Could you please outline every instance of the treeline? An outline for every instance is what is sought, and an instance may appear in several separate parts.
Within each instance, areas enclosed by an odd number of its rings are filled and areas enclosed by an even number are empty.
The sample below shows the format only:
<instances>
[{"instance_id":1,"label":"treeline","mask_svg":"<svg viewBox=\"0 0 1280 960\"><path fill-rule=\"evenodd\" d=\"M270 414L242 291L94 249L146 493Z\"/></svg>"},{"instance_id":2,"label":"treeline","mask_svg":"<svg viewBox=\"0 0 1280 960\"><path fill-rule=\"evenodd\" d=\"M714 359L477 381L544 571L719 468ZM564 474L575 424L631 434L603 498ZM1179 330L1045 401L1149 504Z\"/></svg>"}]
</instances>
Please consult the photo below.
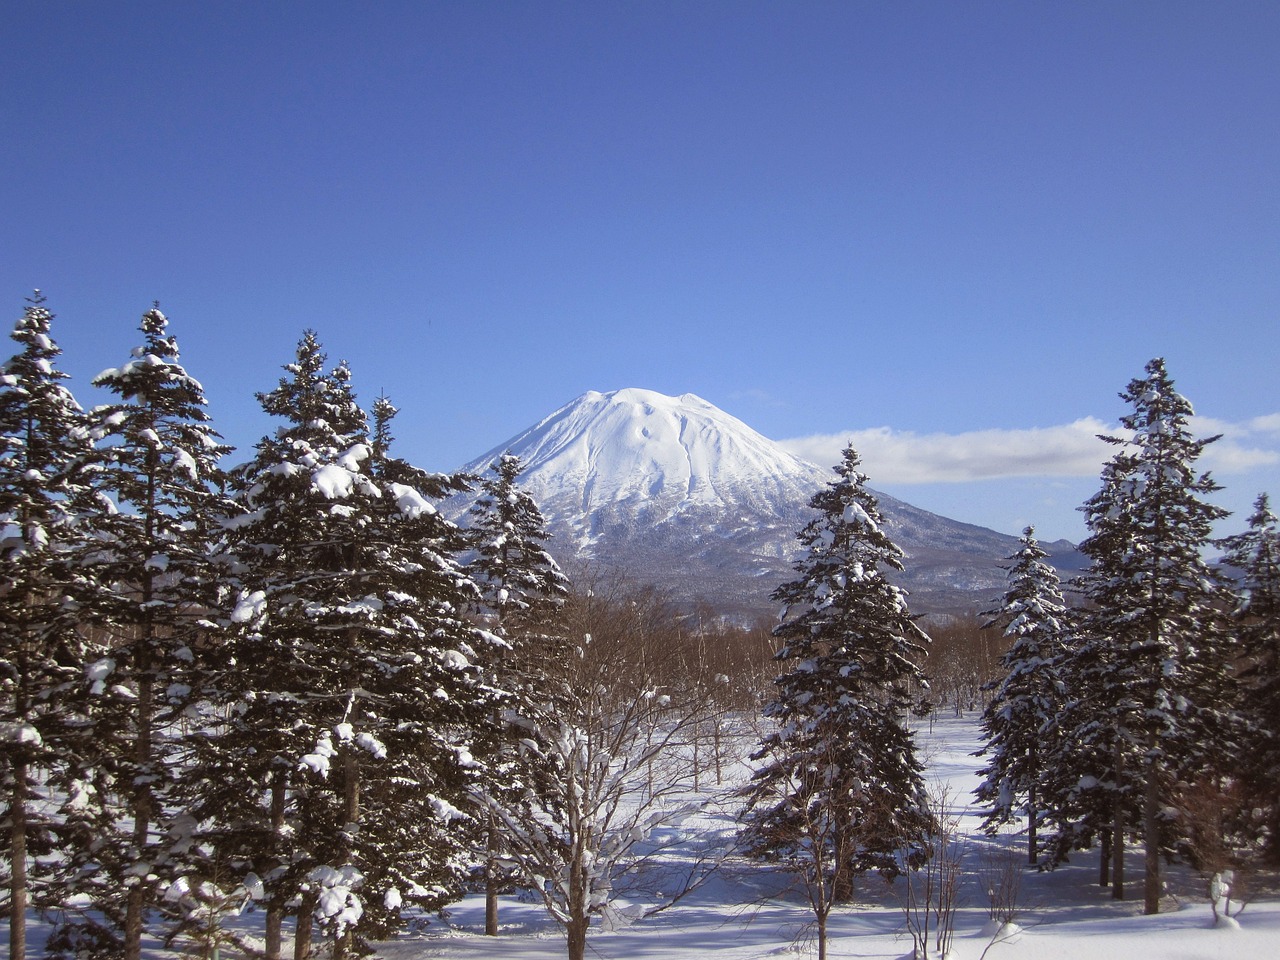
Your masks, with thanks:
<instances>
[{"instance_id":1,"label":"treeline","mask_svg":"<svg viewBox=\"0 0 1280 960\"><path fill-rule=\"evenodd\" d=\"M1131 410L1121 421L1129 436L1109 439L1118 451L1103 467L1101 489L1083 505L1090 535L1080 546L1092 565L1071 587L1077 602L1069 605L1029 526L1010 567L1008 590L992 621L1010 641L983 717L989 759L978 797L989 805L988 828L1025 820L1029 860L1057 866L1078 850L1101 846L1099 882L1119 898L1126 896L1125 848L1136 841L1144 850L1143 896L1147 913L1158 912L1162 891L1161 864L1172 856L1186 858L1211 875L1280 855L1280 531L1266 495L1259 495L1245 532L1214 542L1210 528L1227 514L1205 498L1220 487L1195 465L1213 438L1195 440L1187 427L1193 408L1175 389L1162 361L1154 359L1122 395ZM1209 560L1222 552L1221 567Z\"/></svg>"},{"instance_id":2,"label":"treeline","mask_svg":"<svg viewBox=\"0 0 1280 960\"><path fill-rule=\"evenodd\" d=\"M1215 543L1210 529L1227 514L1205 498L1220 488L1196 463L1215 438L1195 439L1188 430L1192 409L1157 358L1120 394L1131 410L1120 420L1128 435L1105 438L1117 451L1102 469L1101 490L1083 506L1090 535L1081 546L1092 565L1073 585L1071 605L1029 526L1010 561L1007 593L982 624L954 621L937 632L928 686L922 664L930 641L885 572L902 569L904 555L888 538L855 450L846 448L834 481L809 502L817 516L800 531L799 577L773 593L785 612L776 630L782 674L764 715L776 723L752 758L759 764L745 794L744 839L748 851L797 875L815 916L820 959L825 953L826 919L834 904L849 900L860 874L905 875L908 925L918 958L947 955L959 872L945 801L927 790L906 718L947 702L957 713L981 706L987 760L977 798L988 807L987 829L1026 823L1030 862L1055 867L1078 850L1102 847L1100 882L1118 898L1126 896L1125 849L1135 841L1144 847L1144 909L1159 911L1164 860L1184 856L1214 878L1215 899L1232 886L1231 870L1280 853L1280 528L1263 494L1245 532ZM999 628L1008 646L994 662L997 645L984 627ZM1219 549L1232 576L1208 560Z\"/></svg>"},{"instance_id":3,"label":"treeline","mask_svg":"<svg viewBox=\"0 0 1280 960\"><path fill-rule=\"evenodd\" d=\"M0 766L10 957L25 957L28 908L45 920L49 956L138 958L149 940L210 957L225 946L268 958L350 955L475 888L486 890L488 933L498 932L498 895L517 886L539 898L564 930L570 960L581 960L592 919L622 923L663 907L705 878L722 852L673 829L723 780L736 743L754 743L753 776L739 794L742 850L796 874L812 905L824 951L826 917L866 872L905 877L918 919L951 909L916 897L915 877L950 863L940 801L928 793L910 722L936 709L983 710L987 827L1026 822L1032 861L1055 866L1080 849L1102 846L1103 881L1123 897L1125 846L1144 845L1147 910L1159 909L1161 858L1184 855L1215 871L1280 842L1280 533L1264 496L1244 532L1221 543L1237 579L1208 564L1215 483L1195 466L1207 442L1188 433L1189 408L1157 359L1123 394L1131 409L1087 512L1089 567L1070 602L1028 527L996 610L926 632L889 575L908 559L888 537L856 451L847 448L799 536L796 578L776 589L778 623L736 628L706 609L678 610L655 590L583 571L571 583L545 550L545 520L519 485L520 461L503 455L483 478L431 474L396 456L391 400L361 408L346 364L330 365L315 334L305 333L277 385L256 395L275 425L235 467L159 309L142 314L140 344L93 381L111 400L85 411L66 386L49 312L37 295L14 328L18 351L0 370ZM435 505L467 489L479 494L465 526L446 522ZM674 837L685 845L680 878L645 869ZM253 929L233 920L250 907L262 917Z\"/></svg>"},{"instance_id":4,"label":"treeline","mask_svg":"<svg viewBox=\"0 0 1280 960\"><path fill-rule=\"evenodd\" d=\"M480 881L495 894L513 875L544 877L540 890L580 957L589 919L609 908L611 881L640 855L638 844L657 823L658 796L707 764L654 774L670 753L720 763L718 713L758 698L765 651L748 633L679 614L654 593L600 580L573 588L543 548L546 532L536 505L516 487L519 461L504 456L485 479L429 474L395 455L394 407L385 396L362 409L345 363L330 366L315 334L306 332L276 386L256 396L276 425L237 467L216 431L199 382L184 369L167 318L156 308L141 316L141 343L93 381L110 401L85 411L66 385L49 311L37 294L11 334L19 349L0 372L0 758L4 795L3 861L11 958L25 957L28 907L45 918L49 956L138 958L148 938L211 955L229 944L275 959L291 934L297 959L325 940L336 957L395 931L409 910L437 910ZM465 530L442 519L434 504L471 486L481 494ZM252 937L230 921L249 904L264 918ZM641 817L620 842L621 807ZM623 765L606 784L600 770Z\"/></svg>"}]
</instances>

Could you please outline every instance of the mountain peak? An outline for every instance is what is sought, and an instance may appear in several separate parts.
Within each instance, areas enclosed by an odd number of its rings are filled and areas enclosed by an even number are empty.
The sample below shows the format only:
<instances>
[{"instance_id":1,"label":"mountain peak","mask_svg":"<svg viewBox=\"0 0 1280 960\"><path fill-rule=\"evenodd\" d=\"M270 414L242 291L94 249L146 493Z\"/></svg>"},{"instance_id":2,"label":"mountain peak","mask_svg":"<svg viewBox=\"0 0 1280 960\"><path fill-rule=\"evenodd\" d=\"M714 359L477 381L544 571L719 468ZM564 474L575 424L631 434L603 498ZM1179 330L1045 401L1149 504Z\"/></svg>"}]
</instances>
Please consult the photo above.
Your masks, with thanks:
<instances>
[{"instance_id":1,"label":"mountain peak","mask_svg":"<svg viewBox=\"0 0 1280 960\"><path fill-rule=\"evenodd\" d=\"M589 390L581 399L590 398L594 400L601 399L608 402L619 403L647 404L657 406L686 405L708 407L713 406L693 393L686 393L674 398L659 392L642 388L631 387L603 393Z\"/></svg>"},{"instance_id":2,"label":"mountain peak","mask_svg":"<svg viewBox=\"0 0 1280 960\"><path fill-rule=\"evenodd\" d=\"M647 523L660 523L687 509L691 504L724 506L805 499L826 473L795 457L713 404L689 392L677 398L641 388L627 388L605 393L589 391L463 469L479 473L504 451L520 456L524 466L522 483L540 503L572 501L586 514L605 504L629 503L642 510Z\"/></svg>"},{"instance_id":3,"label":"mountain peak","mask_svg":"<svg viewBox=\"0 0 1280 960\"><path fill-rule=\"evenodd\" d=\"M769 592L792 575L796 531L813 515L808 503L813 494L834 478L831 471L797 458L726 412L691 392L675 397L635 387L606 392L589 391L464 467L466 473L485 473L499 456L508 452L522 459L521 487L539 504L554 538L549 546L563 565L587 561L627 573L638 582L658 584L683 601L704 597L717 608L757 612L767 609ZM887 531L910 555L906 584L932 609L980 607L998 596L1005 579L1000 564L1018 544L1014 538L932 514L878 493ZM461 497L445 513L462 519L470 502Z\"/></svg>"}]
</instances>

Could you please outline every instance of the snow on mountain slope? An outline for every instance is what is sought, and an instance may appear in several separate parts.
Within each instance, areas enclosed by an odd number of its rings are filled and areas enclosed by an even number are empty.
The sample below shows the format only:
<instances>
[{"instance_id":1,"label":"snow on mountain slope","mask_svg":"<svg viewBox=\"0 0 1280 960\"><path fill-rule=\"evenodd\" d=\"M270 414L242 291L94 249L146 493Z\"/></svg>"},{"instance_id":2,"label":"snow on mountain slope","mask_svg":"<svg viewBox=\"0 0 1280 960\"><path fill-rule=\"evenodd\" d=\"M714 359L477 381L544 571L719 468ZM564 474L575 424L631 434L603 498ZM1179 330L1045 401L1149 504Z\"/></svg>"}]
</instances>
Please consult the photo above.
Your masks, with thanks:
<instances>
[{"instance_id":1,"label":"snow on mountain slope","mask_svg":"<svg viewBox=\"0 0 1280 960\"><path fill-rule=\"evenodd\" d=\"M637 582L658 584L684 603L704 599L716 609L744 615L769 611L768 593L792 575L796 531L813 515L807 505L814 492L835 477L831 470L798 459L729 414L691 393L676 397L634 388L604 393L588 392L462 468L480 475L503 453L516 454L524 464L520 484L538 503L554 536L550 548L567 570L586 563L623 572ZM908 571L900 580L913 593L913 609L958 610L991 603L1001 592L1005 579L1000 564L1017 547L1015 538L933 514L879 493L887 531L909 555ZM446 514L463 521L470 500L457 498L444 506ZM1055 545L1069 558L1070 544Z\"/></svg>"},{"instance_id":2,"label":"snow on mountain slope","mask_svg":"<svg viewBox=\"0 0 1280 960\"><path fill-rule=\"evenodd\" d=\"M677 398L635 388L603 393L590 391L465 467L468 472L481 473L504 451L519 455L524 466L521 483L548 515L574 530L577 547L588 548L601 534L601 512L629 515L652 526L693 514L717 516L716 527L740 525L742 518L782 511L788 516L828 479L828 472L791 455L724 411L691 393Z\"/></svg>"}]
</instances>

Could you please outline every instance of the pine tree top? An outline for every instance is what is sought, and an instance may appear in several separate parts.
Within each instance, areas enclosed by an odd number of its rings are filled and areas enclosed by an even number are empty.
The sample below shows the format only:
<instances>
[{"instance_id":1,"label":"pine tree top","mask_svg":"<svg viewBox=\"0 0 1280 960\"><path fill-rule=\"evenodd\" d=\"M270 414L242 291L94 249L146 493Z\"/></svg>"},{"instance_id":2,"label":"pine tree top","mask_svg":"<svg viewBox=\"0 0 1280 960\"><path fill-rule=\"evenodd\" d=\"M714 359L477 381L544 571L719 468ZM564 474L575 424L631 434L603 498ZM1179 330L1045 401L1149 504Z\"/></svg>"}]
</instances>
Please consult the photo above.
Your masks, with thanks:
<instances>
[{"instance_id":1,"label":"pine tree top","mask_svg":"<svg viewBox=\"0 0 1280 960\"><path fill-rule=\"evenodd\" d=\"M45 551L54 535L51 527L73 520L76 510L73 500L86 492L84 471L79 469L90 456L91 448L84 412L63 382L68 376L54 366L61 352L51 335L52 314L44 305L44 297L36 290L10 336L23 348L0 367L0 529L5 557L28 556Z\"/></svg>"}]
</instances>

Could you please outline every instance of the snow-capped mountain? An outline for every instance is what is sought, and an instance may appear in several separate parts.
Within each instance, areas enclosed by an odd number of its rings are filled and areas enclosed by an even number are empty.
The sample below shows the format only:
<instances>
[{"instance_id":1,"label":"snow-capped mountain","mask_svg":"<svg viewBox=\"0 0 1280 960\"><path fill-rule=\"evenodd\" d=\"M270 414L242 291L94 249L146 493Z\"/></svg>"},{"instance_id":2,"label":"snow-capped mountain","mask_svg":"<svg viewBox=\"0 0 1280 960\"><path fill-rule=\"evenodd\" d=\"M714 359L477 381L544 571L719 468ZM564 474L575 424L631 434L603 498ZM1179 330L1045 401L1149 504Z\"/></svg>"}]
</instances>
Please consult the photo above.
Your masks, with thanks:
<instances>
[{"instance_id":1,"label":"snow-capped mountain","mask_svg":"<svg viewBox=\"0 0 1280 960\"><path fill-rule=\"evenodd\" d=\"M640 388L587 393L462 468L479 475L502 453L516 454L523 461L521 484L540 506L554 537L548 547L570 572L583 564L622 572L638 583L655 583L683 602L706 600L714 610L742 616L770 611L769 592L792 575L796 531L812 516L807 500L835 475L829 470L798 459L739 420L693 394L672 397ZM909 555L908 571L900 580L912 593L912 609L937 611L987 605L1000 595L1005 582L1001 562L1016 548L1016 538L934 515L878 493L888 532ZM1073 548L1065 542L1045 547L1072 566ZM445 512L461 520L469 501L454 500Z\"/></svg>"}]
</instances>

